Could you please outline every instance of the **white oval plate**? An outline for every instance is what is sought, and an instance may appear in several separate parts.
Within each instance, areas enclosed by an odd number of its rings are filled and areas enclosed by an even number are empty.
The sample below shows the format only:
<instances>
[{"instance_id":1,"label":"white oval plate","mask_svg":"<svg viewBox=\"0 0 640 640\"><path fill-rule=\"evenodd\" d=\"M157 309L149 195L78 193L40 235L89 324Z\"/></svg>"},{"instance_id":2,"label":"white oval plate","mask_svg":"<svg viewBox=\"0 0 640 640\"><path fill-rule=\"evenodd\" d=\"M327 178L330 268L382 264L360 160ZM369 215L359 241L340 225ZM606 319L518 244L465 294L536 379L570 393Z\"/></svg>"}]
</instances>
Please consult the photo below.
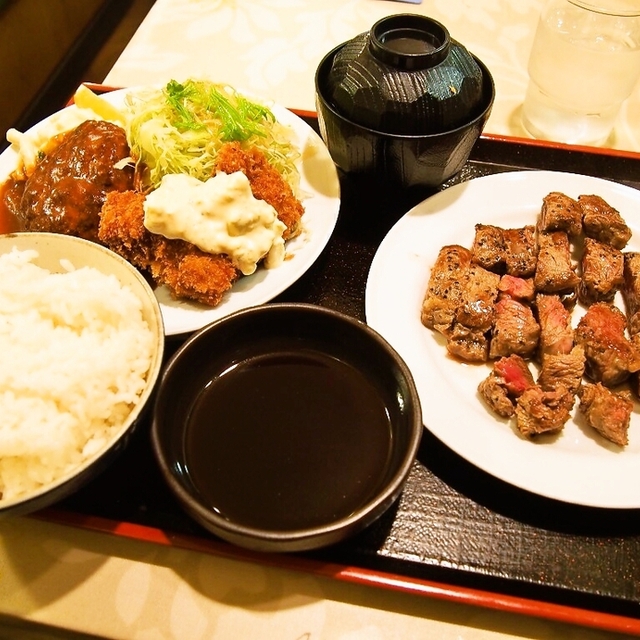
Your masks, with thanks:
<instances>
[{"instance_id":1,"label":"white oval plate","mask_svg":"<svg viewBox=\"0 0 640 640\"><path fill-rule=\"evenodd\" d=\"M633 236L626 250L640 250L640 191L623 185L582 175L545 171L518 171L481 177L447 189L417 205L397 222L380 245L371 266L366 289L366 321L390 342L405 360L414 375L423 408L425 426L445 444L472 464L506 482L539 495L574 504L608 508L640 508L640 417L636 409L631 418L628 447L621 448L609 443L574 416L558 437L544 436L533 442L518 435L511 422L499 419L489 411L477 393L478 384L491 370L490 365L464 364L447 357L443 339L420 323L420 311L431 269L442 246L455 243L471 248L477 222L511 228L535 223L544 196L553 191L561 191L574 198L581 194L598 194L619 211L633 231Z\"/></svg>"},{"instance_id":2,"label":"white oval plate","mask_svg":"<svg viewBox=\"0 0 640 640\"><path fill-rule=\"evenodd\" d=\"M340 205L339 182L336 168L323 141L303 120L282 106L263 101L272 110L278 121L293 128L301 154L298 167L300 173L300 190L305 211L303 218L303 231L301 235L287 243L285 263L271 270L260 268L250 276L240 278L219 304L213 308L187 301L175 301L164 286L155 291L160 304L165 328L165 335L172 336L193 332L212 322L240 309L268 302L288 288L306 272L320 255L332 234L337 221ZM4 181L17 166L17 154L9 147L0 156L0 182ZM137 90L133 88L114 91L101 96L116 106L122 106L125 94ZM51 118L58 118L59 114L54 114L29 130L34 133L48 126ZM65 110L76 110L76 106L69 106Z\"/></svg>"}]
</instances>

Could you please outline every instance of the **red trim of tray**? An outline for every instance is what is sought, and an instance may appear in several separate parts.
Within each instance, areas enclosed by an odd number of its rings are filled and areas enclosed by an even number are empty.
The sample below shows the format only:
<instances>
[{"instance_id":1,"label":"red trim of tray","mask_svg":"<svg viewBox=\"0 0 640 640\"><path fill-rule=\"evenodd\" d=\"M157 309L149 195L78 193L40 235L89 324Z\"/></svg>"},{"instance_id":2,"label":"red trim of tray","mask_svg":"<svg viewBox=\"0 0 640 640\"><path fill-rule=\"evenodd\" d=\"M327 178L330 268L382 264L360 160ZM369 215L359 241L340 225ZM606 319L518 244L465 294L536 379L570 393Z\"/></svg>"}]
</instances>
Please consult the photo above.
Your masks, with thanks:
<instances>
[{"instance_id":1,"label":"red trim of tray","mask_svg":"<svg viewBox=\"0 0 640 640\"><path fill-rule=\"evenodd\" d=\"M596 155L601 155L621 157L625 157L637 161L640 157L640 153L634 151L572 144L566 143L500 134L483 133L481 137L485 139L513 144L514 143L527 145L535 147L558 149L566 151L575 151L583 153L588 153Z\"/></svg>"},{"instance_id":2,"label":"red trim of tray","mask_svg":"<svg viewBox=\"0 0 640 640\"><path fill-rule=\"evenodd\" d=\"M131 523L114 521L104 518L48 508L29 515L37 519L164 546L210 554L235 560L251 562L283 569L310 573L317 576L373 587L506 612L620 633L640 635L640 620L622 616L464 587L389 573L384 573L358 567L322 562L294 555L261 553L249 550L216 540L169 532L157 528Z\"/></svg>"},{"instance_id":3,"label":"red trim of tray","mask_svg":"<svg viewBox=\"0 0 640 640\"><path fill-rule=\"evenodd\" d=\"M350 566L322 562L287 554L271 554L255 552L212 539L173 533L152 527L48 508L30 515L35 518L55 523L165 546L211 554L236 560L252 562L278 568L301 571L328 578L479 607L620 633L640 635L640 619L633 618L464 587ZM638 152L573 145L533 139L486 133L481 136L490 140L622 157L627 157L637 160L640 156ZM84 83L87 87L98 93L105 93L119 88L95 83ZM291 109L299 117L315 118L318 114L313 111Z\"/></svg>"}]
</instances>

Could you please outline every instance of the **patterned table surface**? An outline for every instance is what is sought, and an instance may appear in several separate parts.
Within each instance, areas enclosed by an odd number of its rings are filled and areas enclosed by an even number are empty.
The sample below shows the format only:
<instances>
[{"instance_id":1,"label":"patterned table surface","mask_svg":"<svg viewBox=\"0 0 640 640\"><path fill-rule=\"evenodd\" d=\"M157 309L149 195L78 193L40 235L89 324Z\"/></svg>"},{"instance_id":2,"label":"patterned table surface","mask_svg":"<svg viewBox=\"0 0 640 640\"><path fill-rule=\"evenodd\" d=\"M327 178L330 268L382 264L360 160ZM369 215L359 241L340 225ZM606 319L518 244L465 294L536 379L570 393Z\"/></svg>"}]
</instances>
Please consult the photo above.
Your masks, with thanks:
<instances>
[{"instance_id":1,"label":"patterned table surface","mask_svg":"<svg viewBox=\"0 0 640 640\"><path fill-rule=\"evenodd\" d=\"M528 81L527 61L543 0L423 0L419 4L381 0L158 0L106 78L106 84L128 86L196 76L205 76L269 98L287 107L315 111L314 74L319 61L333 47L368 29L380 18L393 13L418 13L430 16L445 25L454 39L462 43L488 66L496 82L496 100L485 131L501 135L526 136L521 124L521 107ZM605 146L640 152L640 86L639 82L633 94L623 106L613 133Z\"/></svg>"}]
</instances>

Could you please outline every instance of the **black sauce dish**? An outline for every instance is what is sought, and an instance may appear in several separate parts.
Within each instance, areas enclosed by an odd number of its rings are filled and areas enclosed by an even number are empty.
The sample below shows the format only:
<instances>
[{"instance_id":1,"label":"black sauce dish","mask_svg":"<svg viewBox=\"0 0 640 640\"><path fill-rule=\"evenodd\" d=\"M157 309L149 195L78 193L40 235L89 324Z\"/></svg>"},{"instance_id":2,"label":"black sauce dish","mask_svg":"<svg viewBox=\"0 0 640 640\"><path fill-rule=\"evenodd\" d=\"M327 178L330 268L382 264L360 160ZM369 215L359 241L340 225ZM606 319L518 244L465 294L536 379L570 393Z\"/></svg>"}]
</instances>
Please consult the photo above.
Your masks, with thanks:
<instances>
[{"instance_id":1,"label":"black sauce dish","mask_svg":"<svg viewBox=\"0 0 640 640\"><path fill-rule=\"evenodd\" d=\"M372 176L393 189L420 189L437 187L460 171L467 160L490 115L495 96L495 83L486 65L452 38L444 25L426 16L410 14L399 14L380 19L369 31L335 47L321 61L315 73L316 105L320 132L336 165L347 174Z\"/></svg>"},{"instance_id":2,"label":"black sauce dish","mask_svg":"<svg viewBox=\"0 0 640 640\"><path fill-rule=\"evenodd\" d=\"M257 551L290 552L309 550L340 542L371 524L398 499L416 456L423 429L420 401L409 369L392 347L373 329L348 315L312 304L273 303L242 310L213 323L194 334L172 356L161 379L155 403L151 435L153 451L166 482L185 511L211 533L234 544Z\"/></svg>"}]
</instances>

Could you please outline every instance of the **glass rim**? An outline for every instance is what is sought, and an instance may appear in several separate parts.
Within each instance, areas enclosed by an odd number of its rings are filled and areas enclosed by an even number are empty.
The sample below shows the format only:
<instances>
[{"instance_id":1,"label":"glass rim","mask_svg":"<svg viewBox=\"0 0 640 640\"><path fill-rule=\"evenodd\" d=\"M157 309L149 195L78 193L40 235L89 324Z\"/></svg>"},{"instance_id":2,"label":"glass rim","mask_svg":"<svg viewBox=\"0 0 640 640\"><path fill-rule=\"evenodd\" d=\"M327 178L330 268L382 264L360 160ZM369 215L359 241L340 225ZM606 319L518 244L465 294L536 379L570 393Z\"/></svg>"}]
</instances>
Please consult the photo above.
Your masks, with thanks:
<instances>
[{"instance_id":1,"label":"glass rim","mask_svg":"<svg viewBox=\"0 0 640 640\"><path fill-rule=\"evenodd\" d=\"M640 2L637 0L568 0L570 3L582 8L606 15L622 17L640 17Z\"/></svg>"}]
</instances>

